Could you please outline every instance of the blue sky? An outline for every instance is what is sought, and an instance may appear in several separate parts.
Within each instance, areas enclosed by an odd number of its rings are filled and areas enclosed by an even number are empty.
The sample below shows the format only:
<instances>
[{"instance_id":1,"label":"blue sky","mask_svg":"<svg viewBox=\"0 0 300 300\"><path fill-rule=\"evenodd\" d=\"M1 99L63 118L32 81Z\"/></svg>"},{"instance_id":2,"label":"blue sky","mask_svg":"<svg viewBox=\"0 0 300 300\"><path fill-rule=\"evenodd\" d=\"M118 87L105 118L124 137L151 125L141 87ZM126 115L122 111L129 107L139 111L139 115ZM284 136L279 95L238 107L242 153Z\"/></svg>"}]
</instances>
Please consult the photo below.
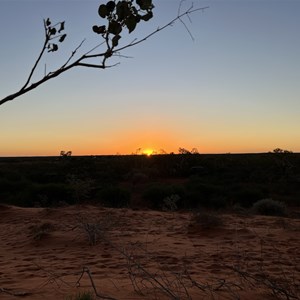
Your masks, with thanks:
<instances>
[{"instance_id":1,"label":"blue sky","mask_svg":"<svg viewBox=\"0 0 300 300\"><path fill-rule=\"evenodd\" d=\"M130 153L135 152L137 148L177 152L178 147L190 149L196 147L200 153L223 153L266 152L278 147L296 152L300 152L300 83L300 34L300 1L294 0L250 0L229 1L208 0L194 2L194 6L201 7L210 6L206 11L193 14L190 21L185 18L185 22L194 37L194 41L181 23L177 23L138 46L127 49L123 54L133 58L118 58L119 65L111 69L99 70L80 68L72 70L11 102L0 106L0 156L31 155L58 155L61 150L72 150L75 155ZM0 98L17 91L24 83L43 44L43 18L49 17L53 22L65 20L67 37L59 52L46 55L35 78L43 75L45 63L48 71L61 65L85 37L86 41L81 49L83 53L99 43L99 37L91 31L91 27L102 22L97 13L100 1L50 1L44 0L28 1L0 0ZM123 42L130 41L137 37L141 37L161 26L177 15L179 1L173 0L154 1L155 7L153 20L143 24L133 33L123 38ZM188 7L192 2L185 0L183 9Z\"/></svg>"}]
</instances>

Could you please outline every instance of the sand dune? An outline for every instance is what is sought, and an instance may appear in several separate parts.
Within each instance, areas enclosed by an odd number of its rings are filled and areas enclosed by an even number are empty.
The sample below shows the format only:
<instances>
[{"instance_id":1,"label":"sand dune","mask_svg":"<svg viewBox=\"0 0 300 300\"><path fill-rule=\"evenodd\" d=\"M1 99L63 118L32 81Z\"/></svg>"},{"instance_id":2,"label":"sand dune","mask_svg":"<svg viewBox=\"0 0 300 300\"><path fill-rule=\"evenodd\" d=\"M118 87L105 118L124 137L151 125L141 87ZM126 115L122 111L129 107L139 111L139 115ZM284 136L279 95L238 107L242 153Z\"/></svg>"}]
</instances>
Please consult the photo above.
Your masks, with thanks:
<instances>
[{"instance_id":1,"label":"sand dune","mask_svg":"<svg viewBox=\"0 0 300 300\"><path fill-rule=\"evenodd\" d=\"M299 297L300 259L299 251L300 239L300 219L244 215L220 214L223 224L215 228L203 228L199 224L191 223L191 212L164 212L121 209L112 209L88 206L77 206L58 208L22 208L0 205L0 295L1 300L18 299L21 295L27 299L66 299L66 295L74 295L79 291L94 291L88 276L85 272L78 287L76 283L84 267L91 271L98 293L117 299L170 299L171 295L187 299L187 293L194 299L237 299L238 295L242 299L275 299L274 292L283 299L290 295ZM90 245L87 232L90 231L91 243L95 237L96 245Z\"/></svg>"}]
</instances>

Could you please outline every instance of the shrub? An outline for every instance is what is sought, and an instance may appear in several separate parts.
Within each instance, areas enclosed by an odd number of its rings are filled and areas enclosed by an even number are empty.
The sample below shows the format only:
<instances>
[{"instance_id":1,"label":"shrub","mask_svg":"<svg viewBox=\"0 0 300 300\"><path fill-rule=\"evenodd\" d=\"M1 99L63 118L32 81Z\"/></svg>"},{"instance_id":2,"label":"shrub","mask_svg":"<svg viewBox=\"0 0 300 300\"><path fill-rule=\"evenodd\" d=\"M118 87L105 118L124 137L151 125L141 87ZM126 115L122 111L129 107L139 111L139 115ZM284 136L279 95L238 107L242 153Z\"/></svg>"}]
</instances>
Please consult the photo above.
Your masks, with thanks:
<instances>
[{"instance_id":1,"label":"shrub","mask_svg":"<svg viewBox=\"0 0 300 300\"><path fill-rule=\"evenodd\" d=\"M34 240L40 240L46 236L51 232L54 230L54 225L51 223L46 222L44 223L30 226L29 228Z\"/></svg>"},{"instance_id":2,"label":"shrub","mask_svg":"<svg viewBox=\"0 0 300 300\"><path fill-rule=\"evenodd\" d=\"M173 195L177 195L176 198L178 198L176 202L184 197L184 190L182 186L178 185L153 184L151 184L144 190L143 195L142 194L143 199L147 201L147 206L152 209L162 210L165 204L164 200L169 198L173 196ZM181 203L176 203L176 206L179 207Z\"/></svg>"},{"instance_id":3,"label":"shrub","mask_svg":"<svg viewBox=\"0 0 300 300\"><path fill-rule=\"evenodd\" d=\"M211 229L221 227L219 226L223 225L223 221L220 216L217 215L217 214L205 212L198 212L193 215L190 221L190 225L189 226L194 228L201 229Z\"/></svg>"},{"instance_id":4,"label":"shrub","mask_svg":"<svg viewBox=\"0 0 300 300\"><path fill-rule=\"evenodd\" d=\"M176 211L178 208L177 202L180 200L180 196L176 194L167 197L163 199L163 204L162 209L165 211Z\"/></svg>"},{"instance_id":5,"label":"shrub","mask_svg":"<svg viewBox=\"0 0 300 300\"><path fill-rule=\"evenodd\" d=\"M228 192L230 196L233 200L233 204L239 204L241 207L246 208L250 208L254 203L263 198L267 196L267 193L260 188L254 185L252 186L246 186L241 185L237 186L235 191Z\"/></svg>"},{"instance_id":6,"label":"shrub","mask_svg":"<svg viewBox=\"0 0 300 300\"><path fill-rule=\"evenodd\" d=\"M85 292L80 292L73 296L68 296L64 299L69 300L94 300L95 298L92 292L88 291L83 291Z\"/></svg>"},{"instance_id":7,"label":"shrub","mask_svg":"<svg viewBox=\"0 0 300 300\"><path fill-rule=\"evenodd\" d=\"M79 216L77 220L78 223L78 227L81 229L88 239L90 247L96 245L99 240L107 240L109 231L116 225L116 221L110 214L106 214L102 219L97 219L93 218L90 216Z\"/></svg>"},{"instance_id":8,"label":"shrub","mask_svg":"<svg viewBox=\"0 0 300 300\"><path fill-rule=\"evenodd\" d=\"M198 208L200 207L210 209L220 209L225 208L227 204L222 187L212 184L202 182L200 178L194 177L189 180L186 186L187 192L185 204L185 208Z\"/></svg>"},{"instance_id":9,"label":"shrub","mask_svg":"<svg viewBox=\"0 0 300 300\"><path fill-rule=\"evenodd\" d=\"M282 202L271 199L264 199L260 200L255 203L254 204L252 208L253 212L257 214L271 216L284 216L286 213L286 207L284 203Z\"/></svg>"},{"instance_id":10,"label":"shrub","mask_svg":"<svg viewBox=\"0 0 300 300\"><path fill-rule=\"evenodd\" d=\"M93 182L90 178L85 179L81 179L77 177L77 176L73 174L69 174L67 177L67 181L72 191L74 197L77 203L83 202L89 198L92 190L93 190Z\"/></svg>"},{"instance_id":11,"label":"shrub","mask_svg":"<svg viewBox=\"0 0 300 300\"><path fill-rule=\"evenodd\" d=\"M116 186L109 186L102 189L98 192L98 196L100 197L101 202L104 206L113 208L128 207L130 200L130 193L129 191Z\"/></svg>"},{"instance_id":12,"label":"shrub","mask_svg":"<svg viewBox=\"0 0 300 300\"><path fill-rule=\"evenodd\" d=\"M74 199L71 188L67 185L65 184L53 183L50 183L46 184L42 184L34 185L33 189L32 190L32 200L36 203L43 207L52 206L56 206L60 202L65 202L69 204L73 204L75 202Z\"/></svg>"}]
</instances>

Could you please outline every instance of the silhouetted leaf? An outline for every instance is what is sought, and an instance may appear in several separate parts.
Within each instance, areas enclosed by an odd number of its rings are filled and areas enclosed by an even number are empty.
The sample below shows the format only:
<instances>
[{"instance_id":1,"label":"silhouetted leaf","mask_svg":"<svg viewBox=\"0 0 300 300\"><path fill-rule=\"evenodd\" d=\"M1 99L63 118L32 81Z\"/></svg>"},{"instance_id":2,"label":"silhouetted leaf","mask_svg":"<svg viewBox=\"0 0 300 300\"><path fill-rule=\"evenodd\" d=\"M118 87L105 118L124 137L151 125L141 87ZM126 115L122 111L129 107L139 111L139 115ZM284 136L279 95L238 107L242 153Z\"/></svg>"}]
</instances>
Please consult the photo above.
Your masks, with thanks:
<instances>
[{"instance_id":1,"label":"silhouetted leaf","mask_svg":"<svg viewBox=\"0 0 300 300\"><path fill-rule=\"evenodd\" d=\"M64 27L65 21L64 21L60 23L60 29L58 30L58 34L59 33L65 29Z\"/></svg>"},{"instance_id":2,"label":"silhouetted leaf","mask_svg":"<svg viewBox=\"0 0 300 300\"><path fill-rule=\"evenodd\" d=\"M112 46L114 47L118 46L118 42L121 37L120 35L115 35L112 40Z\"/></svg>"},{"instance_id":3,"label":"silhouetted leaf","mask_svg":"<svg viewBox=\"0 0 300 300\"><path fill-rule=\"evenodd\" d=\"M47 48L49 49L48 52L54 52L58 50L58 45L56 44L49 44Z\"/></svg>"},{"instance_id":4,"label":"silhouetted leaf","mask_svg":"<svg viewBox=\"0 0 300 300\"><path fill-rule=\"evenodd\" d=\"M94 32L98 34L102 34L105 33L106 29L105 25L101 26L94 25L93 28L92 28Z\"/></svg>"},{"instance_id":5,"label":"silhouetted leaf","mask_svg":"<svg viewBox=\"0 0 300 300\"><path fill-rule=\"evenodd\" d=\"M116 6L114 1L109 1L106 5L107 10L108 12L112 12L114 10L115 6Z\"/></svg>"},{"instance_id":6,"label":"silhouetted leaf","mask_svg":"<svg viewBox=\"0 0 300 300\"><path fill-rule=\"evenodd\" d=\"M64 34L59 38L59 42L61 42L62 43L66 37L67 35L68 34Z\"/></svg>"},{"instance_id":7,"label":"silhouetted leaf","mask_svg":"<svg viewBox=\"0 0 300 300\"><path fill-rule=\"evenodd\" d=\"M129 4L125 1L120 1L117 3L116 12L116 13L118 17L118 21L122 21L127 18L130 13L131 13L130 11Z\"/></svg>"},{"instance_id":8,"label":"silhouetted leaf","mask_svg":"<svg viewBox=\"0 0 300 300\"><path fill-rule=\"evenodd\" d=\"M47 18L46 22L46 26L50 26L51 24L51 22L49 18Z\"/></svg>"},{"instance_id":9,"label":"silhouetted leaf","mask_svg":"<svg viewBox=\"0 0 300 300\"><path fill-rule=\"evenodd\" d=\"M146 21L150 20L153 16L152 10L151 12L150 10L146 15L141 16L141 19L145 21Z\"/></svg>"},{"instance_id":10,"label":"silhouetted leaf","mask_svg":"<svg viewBox=\"0 0 300 300\"><path fill-rule=\"evenodd\" d=\"M110 33L115 34L113 35L118 35L122 30L122 26L116 21L112 20L109 24L108 31Z\"/></svg>"},{"instance_id":11,"label":"silhouetted leaf","mask_svg":"<svg viewBox=\"0 0 300 300\"><path fill-rule=\"evenodd\" d=\"M50 28L50 35L55 35L57 31L56 28Z\"/></svg>"},{"instance_id":12,"label":"silhouetted leaf","mask_svg":"<svg viewBox=\"0 0 300 300\"><path fill-rule=\"evenodd\" d=\"M153 8L152 1L153 0L136 0L136 2L140 7L143 10L149 10Z\"/></svg>"},{"instance_id":13,"label":"silhouetted leaf","mask_svg":"<svg viewBox=\"0 0 300 300\"><path fill-rule=\"evenodd\" d=\"M125 23L129 31L130 34L135 29L137 24L136 17L132 15L130 17L125 20Z\"/></svg>"},{"instance_id":14,"label":"silhouetted leaf","mask_svg":"<svg viewBox=\"0 0 300 300\"><path fill-rule=\"evenodd\" d=\"M92 28L92 30L96 33L98 33L98 26L96 25L95 24Z\"/></svg>"},{"instance_id":15,"label":"silhouetted leaf","mask_svg":"<svg viewBox=\"0 0 300 300\"><path fill-rule=\"evenodd\" d=\"M98 13L100 16L100 17L105 18L106 18L108 10L107 12L107 8L106 5L102 4L99 6Z\"/></svg>"},{"instance_id":16,"label":"silhouetted leaf","mask_svg":"<svg viewBox=\"0 0 300 300\"><path fill-rule=\"evenodd\" d=\"M141 19L141 16L140 15L136 15L135 18L136 18L136 22L139 23Z\"/></svg>"},{"instance_id":17,"label":"silhouetted leaf","mask_svg":"<svg viewBox=\"0 0 300 300\"><path fill-rule=\"evenodd\" d=\"M138 9L137 11L136 7L132 6L132 8L131 9L133 14L136 15L138 14Z\"/></svg>"}]
</instances>

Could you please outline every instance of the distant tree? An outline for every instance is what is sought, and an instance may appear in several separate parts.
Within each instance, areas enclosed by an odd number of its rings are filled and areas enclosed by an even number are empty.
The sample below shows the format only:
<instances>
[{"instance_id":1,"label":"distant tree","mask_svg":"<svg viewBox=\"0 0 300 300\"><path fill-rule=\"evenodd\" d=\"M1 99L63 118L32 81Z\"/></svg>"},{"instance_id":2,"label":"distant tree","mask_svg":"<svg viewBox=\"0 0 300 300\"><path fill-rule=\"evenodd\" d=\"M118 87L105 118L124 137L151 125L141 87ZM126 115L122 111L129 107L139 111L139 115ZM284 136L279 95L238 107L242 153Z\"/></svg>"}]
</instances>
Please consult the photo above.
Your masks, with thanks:
<instances>
[{"instance_id":1,"label":"distant tree","mask_svg":"<svg viewBox=\"0 0 300 300\"><path fill-rule=\"evenodd\" d=\"M199 154L199 152L197 148L193 148L191 151L192 154Z\"/></svg>"},{"instance_id":2,"label":"distant tree","mask_svg":"<svg viewBox=\"0 0 300 300\"><path fill-rule=\"evenodd\" d=\"M24 85L18 91L0 99L0 105L1 105L31 91L47 81L58 76L71 69L77 67L82 67L104 69L115 66L106 64L112 56L120 56L120 53L127 48L135 46L145 41L149 38L168 27L172 26L175 22L180 21L185 27L190 35L192 35L183 20L183 17L187 17L196 12L206 9L208 7L195 8L193 6L181 13L181 5L184 0L180 2L177 16L166 24L140 39L136 39L125 45L119 46L122 37L121 33L126 29L130 35L140 23L149 21L153 16L153 12L154 6L151 0L114 0L100 5L98 11L99 16L104 20L106 24L94 25L92 29L100 38L102 42L87 52L78 57L77 53L84 42L84 40L73 50L71 54L62 65L55 70L48 72L45 70L44 76L34 82L32 79L40 62L45 53L56 53L68 35L64 33L65 27L65 22L59 22L53 25L49 18L44 20L44 25L45 37L42 49L32 68ZM104 51L95 52L100 46L104 47Z\"/></svg>"},{"instance_id":3,"label":"distant tree","mask_svg":"<svg viewBox=\"0 0 300 300\"><path fill-rule=\"evenodd\" d=\"M198 149L196 148L192 148L192 150L190 151L184 148L179 147L178 152L180 154L199 154Z\"/></svg>"},{"instance_id":4,"label":"distant tree","mask_svg":"<svg viewBox=\"0 0 300 300\"><path fill-rule=\"evenodd\" d=\"M276 154L281 153L293 153L293 152L288 150L284 150L280 148L277 148L273 150L273 153L278 153Z\"/></svg>"},{"instance_id":5,"label":"distant tree","mask_svg":"<svg viewBox=\"0 0 300 300\"><path fill-rule=\"evenodd\" d=\"M141 154L142 148L137 148L135 152L135 154Z\"/></svg>"},{"instance_id":6,"label":"distant tree","mask_svg":"<svg viewBox=\"0 0 300 300\"><path fill-rule=\"evenodd\" d=\"M68 152L64 151L61 151L60 154L61 157L70 157L72 155L72 151L66 151Z\"/></svg>"},{"instance_id":7,"label":"distant tree","mask_svg":"<svg viewBox=\"0 0 300 300\"><path fill-rule=\"evenodd\" d=\"M189 150L185 149L186 148L179 147L178 152L180 154L192 154Z\"/></svg>"}]
</instances>

